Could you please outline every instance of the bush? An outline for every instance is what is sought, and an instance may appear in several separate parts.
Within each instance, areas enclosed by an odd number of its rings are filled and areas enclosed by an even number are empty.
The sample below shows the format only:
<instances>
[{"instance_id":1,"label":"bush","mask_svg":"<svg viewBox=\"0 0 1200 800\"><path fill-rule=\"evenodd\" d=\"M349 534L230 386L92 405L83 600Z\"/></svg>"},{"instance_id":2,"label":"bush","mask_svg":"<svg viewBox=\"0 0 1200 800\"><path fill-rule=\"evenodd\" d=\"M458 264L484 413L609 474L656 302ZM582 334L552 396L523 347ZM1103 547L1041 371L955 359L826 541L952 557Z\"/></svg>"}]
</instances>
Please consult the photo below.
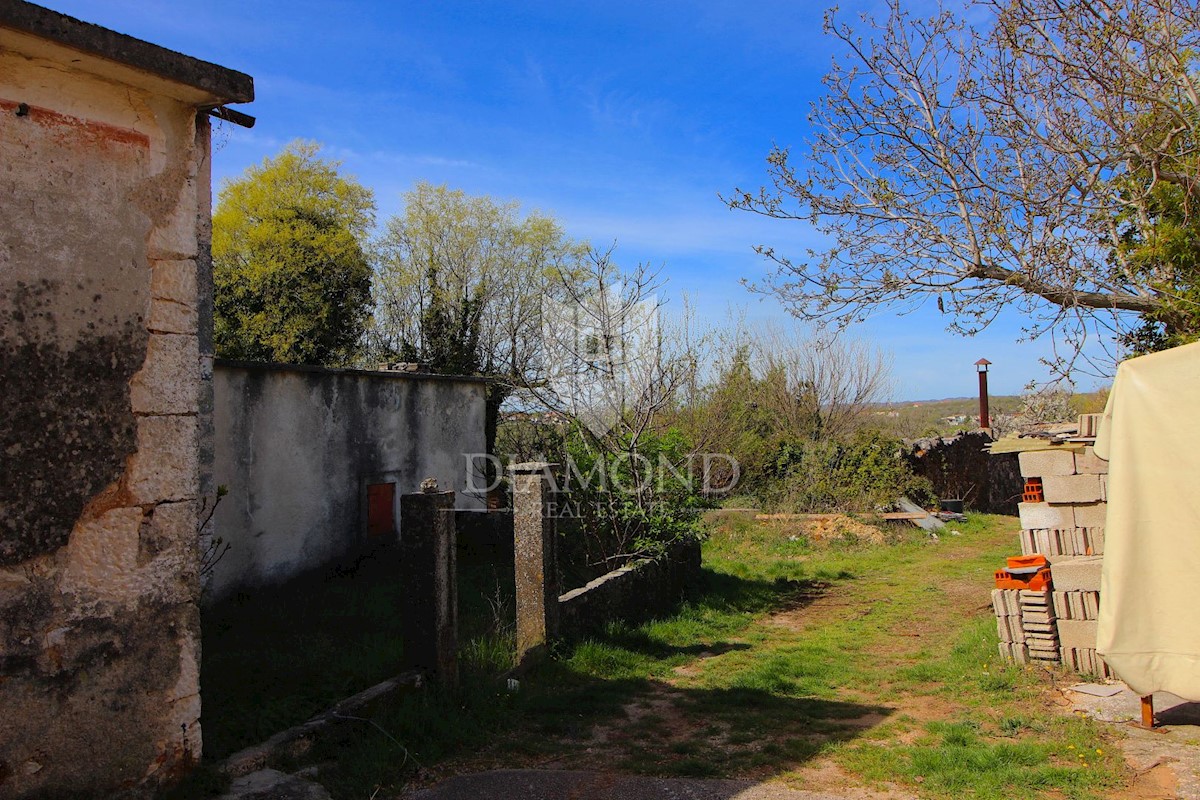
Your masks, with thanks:
<instances>
[{"instance_id":1,"label":"bush","mask_svg":"<svg viewBox=\"0 0 1200 800\"><path fill-rule=\"evenodd\" d=\"M561 484L567 491L561 506L580 535L589 564L607 564L610 569L634 557L658 557L672 543L699 535L698 519L701 511L714 505L701 496L699 483L692 476L689 442L679 430L673 428L660 433L644 431L634 445L626 441L624 449L600 449L579 430L566 437L567 464L573 466L574 474L563 473Z\"/></svg>"},{"instance_id":2,"label":"bush","mask_svg":"<svg viewBox=\"0 0 1200 800\"><path fill-rule=\"evenodd\" d=\"M932 490L927 480L915 476L903 457L903 443L876 430L857 431L847 442L813 441L786 443L780 447L771 467L767 480L758 490L759 499L766 505L803 513L824 511L855 512L871 511L891 505L899 496L909 496L921 503L932 499Z\"/></svg>"}]
</instances>

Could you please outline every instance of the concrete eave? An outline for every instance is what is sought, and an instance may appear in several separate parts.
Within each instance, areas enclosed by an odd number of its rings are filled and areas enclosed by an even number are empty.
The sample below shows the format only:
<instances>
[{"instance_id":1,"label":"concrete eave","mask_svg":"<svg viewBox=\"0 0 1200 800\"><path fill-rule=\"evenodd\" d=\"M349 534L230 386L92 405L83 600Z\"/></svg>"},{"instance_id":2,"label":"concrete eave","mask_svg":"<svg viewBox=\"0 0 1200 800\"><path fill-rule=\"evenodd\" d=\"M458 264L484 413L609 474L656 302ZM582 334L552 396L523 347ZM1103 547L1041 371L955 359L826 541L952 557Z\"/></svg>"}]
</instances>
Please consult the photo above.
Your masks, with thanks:
<instances>
[{"instance_id":1,"label":"concrete eave","mask_svg":"<svg viewBox=\"0 0 1200 800\"><path fill-rule=\"evenodd\" d=\"M0 47L26 56L48 58L102 77L170 96L200 108L250 102L254 99L253 79L249 75L198 59L20 0L0 0Z\"/></svg>"},{"instance_id":2,"label":"concrete eave","mask_svg":"<svg viewBox=\"0 0 1200 800\"><path fill-rule=\"evenodd\" d=\"M214 366L230 369L265 372L289 372L334 375L342 375L354 377L362 376L411 381L435 381L461 383L488 384L490 380L484 377L423 372L386 371L328 367L316 365L303 365L266 362L252 362L215 358Z\"/></svg>"}]
</instances>

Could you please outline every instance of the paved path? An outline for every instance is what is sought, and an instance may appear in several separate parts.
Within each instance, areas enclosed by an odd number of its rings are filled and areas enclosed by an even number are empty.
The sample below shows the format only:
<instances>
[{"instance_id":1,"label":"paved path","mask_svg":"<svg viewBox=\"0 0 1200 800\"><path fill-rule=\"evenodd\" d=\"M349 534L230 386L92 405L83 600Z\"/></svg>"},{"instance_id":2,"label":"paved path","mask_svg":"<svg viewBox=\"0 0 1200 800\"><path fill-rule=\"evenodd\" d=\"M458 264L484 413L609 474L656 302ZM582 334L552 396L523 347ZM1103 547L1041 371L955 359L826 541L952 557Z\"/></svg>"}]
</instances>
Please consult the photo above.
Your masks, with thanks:
<instances>
[{"instance_id":1,"label":"paved path","mask_svg":"<svg viewBox=\"0 0 1200 800\"><path fill-rule=\"evenodd\" d=\"M850 797L867 797L862 791L834 794L791 789L779 783L756 783L749 781L714 779L657 778L588 771L553 770L498 770L452 777L434 787L405 796L411 800L571 800L846 800Z\"/></svg>"},{"instance_id":2,"label":"paved path","mask_svg":"<svg viewBox=\"0 0 1200 800\"><path fill-rule=\"evenodd\" d=\"M1065 695L1075 710L1085 713L1102 722L1118 725L1126 738L1119 744L1137 777L1134 788L1136 797L1187 800L1200 800L1200 704L1187 702L1168 693L1155 693L1154 698L1157 727L1151 731L1140 728L1140 698L1120 682L1113 682L1112 687L1120 687L1120 692L1110 697L1098 697L1066 688Z\"/></svg>"}]
</instances>

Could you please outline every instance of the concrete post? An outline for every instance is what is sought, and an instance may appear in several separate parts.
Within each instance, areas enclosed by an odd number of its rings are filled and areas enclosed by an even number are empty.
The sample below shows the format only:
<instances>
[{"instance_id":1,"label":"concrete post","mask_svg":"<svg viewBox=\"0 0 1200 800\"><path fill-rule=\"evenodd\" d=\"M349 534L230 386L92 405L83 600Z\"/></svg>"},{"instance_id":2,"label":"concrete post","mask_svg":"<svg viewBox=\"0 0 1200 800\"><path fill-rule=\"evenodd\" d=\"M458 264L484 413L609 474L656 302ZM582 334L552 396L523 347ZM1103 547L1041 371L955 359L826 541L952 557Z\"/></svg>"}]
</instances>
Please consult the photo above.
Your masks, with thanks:
<instances>
[{"instance_id":1,"label":"concrete post","mask_svg":"<svg viewBox=\"0 0 1200 800\"><path fill-rule=\"evenodd\" d=\"M539 461L513 465L513 510L516 600L516 647L518 659L523 660L532 652L543 647L558 634L560 584L557 557L557 537L556 520L548 507L554 498L550 469L553 465Z\"/></svg>"},{"instance_id":2,"label":"concrete post","mask_svg":"<svg viewBox=\"0 0 1200 800\"><path fill-rule=\"evenodd\" d=\"M404 638L404 668L420 670L449 686L457 683L457 613L455 495L452 491L437 491L436 482L419 493L401 495L400 543L401 575L404 588L403 618Z\"/></svg>"}]
</instances>

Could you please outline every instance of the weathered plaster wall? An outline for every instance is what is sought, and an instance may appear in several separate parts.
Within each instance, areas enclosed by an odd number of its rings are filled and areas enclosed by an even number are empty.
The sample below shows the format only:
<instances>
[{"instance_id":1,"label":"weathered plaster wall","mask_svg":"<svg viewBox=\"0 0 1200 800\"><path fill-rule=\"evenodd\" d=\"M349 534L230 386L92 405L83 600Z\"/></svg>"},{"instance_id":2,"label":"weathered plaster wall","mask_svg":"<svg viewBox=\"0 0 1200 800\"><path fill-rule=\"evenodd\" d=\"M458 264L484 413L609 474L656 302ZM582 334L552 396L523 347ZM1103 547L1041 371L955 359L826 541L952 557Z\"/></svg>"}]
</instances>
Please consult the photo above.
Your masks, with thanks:
<instances>
[{"instance_id":1,"label":"weathered plaster wall","mask_svg":"<svg viewBox=\"0 0 1200 800\"><path fill-rule=\"evenodd\" d=\"M197 423L201 393L202 247L198 240L209 215L208 128L192 104L87 71L89 60L77 52L28 49L20 35L0 31L0 394L0 639L0 797L111 796L114 788L136 789L182 769L199 752L197 514L201 465Z\"/></svg>"},{"instance_id":2,"label":"weathered plaster wall","mask_svg":"<svg viewBox=\"0 0 1200 800\"><path fill-rule=\"evenodd\" d=\"M227 553L216 563L206 597L217 599L239 589L278 583L305 570L350 557L367 544L365 494L368 483L396 482L396 504L402 494L420 491L421 480L434 476L442 489L456 491L459 507L484 507L480 499L468 494L465 454L485 452L483 382L413 375L220 363L214 368L215 483L229 488L214 516L214 533L231 546Z\"/></svg>"}]
</instances>

